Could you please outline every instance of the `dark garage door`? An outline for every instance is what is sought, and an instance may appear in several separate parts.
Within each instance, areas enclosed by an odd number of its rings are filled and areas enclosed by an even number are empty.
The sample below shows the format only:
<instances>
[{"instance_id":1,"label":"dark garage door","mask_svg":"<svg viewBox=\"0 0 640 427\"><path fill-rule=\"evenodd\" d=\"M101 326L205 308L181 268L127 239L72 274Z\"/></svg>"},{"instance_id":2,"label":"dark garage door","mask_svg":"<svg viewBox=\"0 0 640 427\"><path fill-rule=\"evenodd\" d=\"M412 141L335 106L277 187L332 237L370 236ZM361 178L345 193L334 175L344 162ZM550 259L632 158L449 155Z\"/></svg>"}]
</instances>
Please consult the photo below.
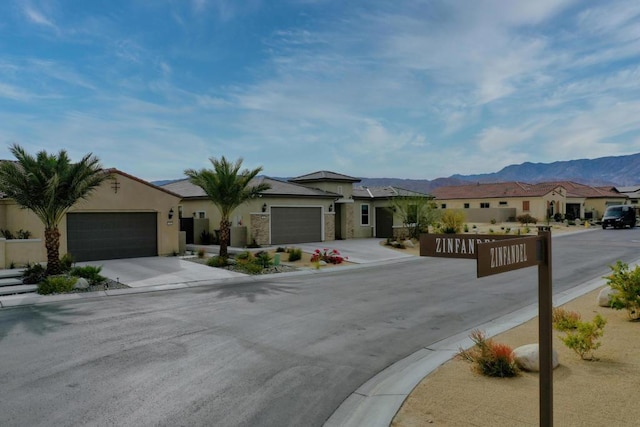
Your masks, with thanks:
<instances>
[{"instance_id":1,"label":"dark garage door","mask_svg":"<svg viewBox=\"0 0 640 427\"><path fill-rule=\"evenodd\" d=\"M322 208L318 207L271 207L271 244L286 244L310 242L318 242L322 240Z\"/></svg>"},{"instance_id":2,"label":"dark garage door","mask_svg":"<svg viewBox=\"0 0 640 427\"><path fill-rule=\"evenodd\" d=\"M393 212L390 208L382 207L383 208L378 207L375 211L376 215L376 237L381 238L393 238Z\"/></svg>"},{"instance_id":3,"label":"dark garage door","mask_svg":"<svg viewBox=\"0 0 640 427\"><path fill-rule=\"evenodd\" d=\"M68 251L76 261L85 261L154 256L158 255L157 246L157 213L71 213L67 215L67 239Z\"/></svg>"}]
</instances>

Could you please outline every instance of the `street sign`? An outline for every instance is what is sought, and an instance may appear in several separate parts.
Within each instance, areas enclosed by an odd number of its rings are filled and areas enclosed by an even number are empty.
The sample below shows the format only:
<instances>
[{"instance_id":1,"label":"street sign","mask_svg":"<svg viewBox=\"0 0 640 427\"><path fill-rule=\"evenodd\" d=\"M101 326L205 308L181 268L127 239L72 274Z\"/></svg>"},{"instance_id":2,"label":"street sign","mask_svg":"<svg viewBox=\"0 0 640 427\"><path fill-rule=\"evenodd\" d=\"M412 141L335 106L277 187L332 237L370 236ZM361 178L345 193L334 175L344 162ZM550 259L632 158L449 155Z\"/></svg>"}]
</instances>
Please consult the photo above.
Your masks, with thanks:
<instances>
[{"instance_id":1,"label":"street sign","mask_svg":"<svg viewBox=\"0 0 640 427\"><path fill-rule=\"evenodd\" d=\"M477 276L478 278L510 271L514 270L538 265L541 260L541 252L542 244L541 239L537 236L531 236L491 242L480 242L477 246Z\"/></svg>"},{"instance_id":2,"label":"street sign","mask_svg":"<svg viewBox=\"0 0 640 427\"><path fill-rule=\"evenodd\" d=\"M476 234L425 234L420 234L420 256L455 258L476 259L477 248L480 243L492 242L500 240L513 239L519 237L514 235Z\"/></svg>"}]
</instances>

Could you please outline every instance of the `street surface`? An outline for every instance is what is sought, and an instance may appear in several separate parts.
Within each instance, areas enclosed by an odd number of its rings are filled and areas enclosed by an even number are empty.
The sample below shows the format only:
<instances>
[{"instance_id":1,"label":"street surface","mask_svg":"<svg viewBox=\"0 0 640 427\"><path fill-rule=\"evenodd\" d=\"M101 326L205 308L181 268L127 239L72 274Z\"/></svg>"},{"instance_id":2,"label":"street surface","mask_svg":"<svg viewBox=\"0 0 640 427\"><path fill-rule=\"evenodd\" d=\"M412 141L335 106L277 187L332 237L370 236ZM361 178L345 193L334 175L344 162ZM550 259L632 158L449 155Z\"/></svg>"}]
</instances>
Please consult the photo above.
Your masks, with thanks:
<instances>
[{"instance_id":1,"label":"street surface","mask_svg":"<svg viewBox=\"0 0 640 427\"><path fill-rule=\"evenodd\" d=\"M385 265L298 276L272 276L268 280L68 302L0 310L0 426L118 425L123 426L177 425L244 426L321 426L348 395L384 368L423 347L536 302L537 296L537 269L533 267L477 280L475 261L437 258L417 258ZM597 230L553 238L554 293L565 290L607 273L616 260L631 262L640 258L640 230Z\"/></svg>"}]
</instances>

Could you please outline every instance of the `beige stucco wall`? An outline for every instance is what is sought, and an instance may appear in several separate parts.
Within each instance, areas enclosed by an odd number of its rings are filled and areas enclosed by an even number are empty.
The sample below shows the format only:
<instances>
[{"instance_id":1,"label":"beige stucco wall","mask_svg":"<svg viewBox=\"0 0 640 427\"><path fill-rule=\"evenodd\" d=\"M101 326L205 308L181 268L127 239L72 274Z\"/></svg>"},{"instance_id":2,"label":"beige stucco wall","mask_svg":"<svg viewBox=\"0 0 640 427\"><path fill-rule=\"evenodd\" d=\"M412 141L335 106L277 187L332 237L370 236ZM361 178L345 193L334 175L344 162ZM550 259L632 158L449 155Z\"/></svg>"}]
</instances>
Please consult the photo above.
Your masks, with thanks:
<instances>
[{"instance_id":1,"label":"beige stucco wall","mask_svg":"<svg viewBox=\"0 0 640 427\"><path fill-rule=\"evenodd\" d=\"M153 212L157 213L158 232L157 237L159 255L167 255L179 250L179 224L177 212L179 201L178 197L147 184L125 174L114 173L113 178L105 181L85 200L80 201L69 210L69 212L83 213L98 212ZM3 200L0 206L0 223L2 227L14 232L20 229L31 231L33 238L38 238L44 240L44 226L33 212L22 209L11 200ZM67 229L65 216L59 226L60 236L60 256L64 255L67 251ZM167 219L170 208L175 212L172 220ZM46 254L43 249L39 262L46 261ZM114 187L117 181L117 192Z\"/></svg>"},{"instance_id":2,"label":"beige stucco wall","mask_svg":"<svg viewBox=\"0 0 640 427\"><path fill-rule=\"evenodd\" d=\"M0 238L0 268L10 268L13 263L15 267L21 267L45 260L46 254L43 241L40 239L14 239L8 240L4 238Z\"/></svg>"},{"instance_id":3,"label":"beige stucco wall","mask_svg":"<svg viewBox=\"0 0 640 427\"><path fill-rule=\"evenodd\" d=\"M627 198L602 198L600 199L587 199L585 202L585 212L593 212L593 218L600 220L603 216L607 206L614 205L625 204L629 203Z\"/></svg>"}]
</instances>

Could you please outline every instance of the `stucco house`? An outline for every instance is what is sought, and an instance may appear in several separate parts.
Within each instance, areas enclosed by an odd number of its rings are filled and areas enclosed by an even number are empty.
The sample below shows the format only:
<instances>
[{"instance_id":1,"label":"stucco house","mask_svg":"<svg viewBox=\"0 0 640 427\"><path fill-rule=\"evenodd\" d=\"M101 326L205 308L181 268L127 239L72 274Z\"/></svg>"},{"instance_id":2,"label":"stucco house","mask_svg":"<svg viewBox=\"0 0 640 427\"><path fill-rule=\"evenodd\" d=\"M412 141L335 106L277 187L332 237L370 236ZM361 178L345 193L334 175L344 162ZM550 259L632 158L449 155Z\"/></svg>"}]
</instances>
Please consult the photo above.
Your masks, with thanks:
<instances>
[{"instance_id":1,"label":"stucco house","mask_svg":"<svg viewBox=\"0 0 640 427\"><path fill-rule=\"evenodd\" d=\"M464 212L468 222L513 221L520 215L527 214L540 220L553 217L557 214L574 218L591 219L599 219L608 205L627 203L628 197L611 189L594 187L569 181L559 181L534 184L518 182L486 183L440 187L431 191L440 209L458 209Z\"/></svg>"},{"instance_id":2,"label":"stucco house","mask_svg":"<svg viewBox=\"0 0 640 427\"><path fill-rule=\"evenodd\" d=\"M60 236L60 256L69 253L77 261L85 261L163 255L171 254L179 250L179 224L177 220L177 211L181 196L116 169L109 169L110 178L106 180L85 200L81 200L69 210L59 225ZM8 266L12 263L21 264L47 261L44 245L44 226L33 212L21 208L12 199L4 197L0 199L0 228L14 232L18 230L28 230L33 238L25 240L14 240L0 239L0 268Z\"/></svg>"},{"instance_id":3,"label":"stucco house","mask_svg":"<svg viewBox=\"0 0 640 427\"><path fill-rule=\"evenodd\" d=\"M421 194L391 187L368 189L354 186L361 179L330 171L318 171L284 181L267 177L257 177L252 184L267 183L272 187L258 197L239 207L233 212L230 245L241 247L247 244L270 245L288 244L368 237L390 237L393 233L393 227L402 227L402 221L389 209L391 197ZM182 196L179 209L183 231L187 233L187 243L202 243L200 236L204 233L215 232L220 222L220 213L201 188L190 183L188 179L163 184L163 188Z\"/></svg>"}]
</instances>

